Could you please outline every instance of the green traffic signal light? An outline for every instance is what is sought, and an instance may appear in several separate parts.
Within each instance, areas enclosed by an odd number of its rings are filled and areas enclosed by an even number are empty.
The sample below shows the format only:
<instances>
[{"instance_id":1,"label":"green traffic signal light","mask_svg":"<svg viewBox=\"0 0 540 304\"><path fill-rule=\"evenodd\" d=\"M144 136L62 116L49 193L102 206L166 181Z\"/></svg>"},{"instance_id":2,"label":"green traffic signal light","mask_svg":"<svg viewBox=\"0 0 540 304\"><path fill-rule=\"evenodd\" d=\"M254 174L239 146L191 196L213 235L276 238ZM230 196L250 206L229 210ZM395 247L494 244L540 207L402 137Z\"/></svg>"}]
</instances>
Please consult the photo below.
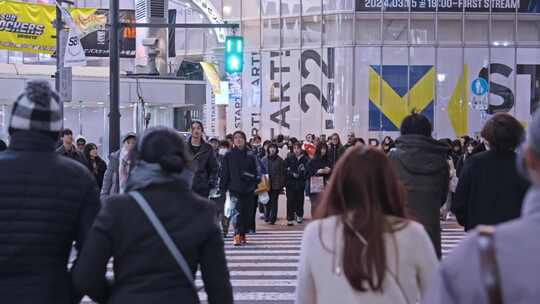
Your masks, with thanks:
<instances>
[{"instance_id":1,"label":"green traffic signal light","mask_svg":"<svg viewBox=\"0 0 540 304\"><path fill-rule=\"evenodd\" d=\"M238 73L242 72L244 63L243 60L244 45L242 36L227 36L225 42L225 52L224 56L225 62L225 71L228 73Z\"/></svg>"}]
</instances>

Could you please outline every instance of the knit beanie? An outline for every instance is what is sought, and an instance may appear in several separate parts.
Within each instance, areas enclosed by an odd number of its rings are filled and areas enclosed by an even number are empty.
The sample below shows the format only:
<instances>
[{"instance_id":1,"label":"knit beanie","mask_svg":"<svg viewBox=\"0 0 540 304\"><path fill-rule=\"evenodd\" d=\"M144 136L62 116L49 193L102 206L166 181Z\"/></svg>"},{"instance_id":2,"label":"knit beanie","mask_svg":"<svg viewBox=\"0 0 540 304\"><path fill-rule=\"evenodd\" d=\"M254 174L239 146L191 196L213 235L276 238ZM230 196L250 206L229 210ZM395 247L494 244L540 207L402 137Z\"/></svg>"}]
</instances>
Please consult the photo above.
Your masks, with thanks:
<instances>
[{"instance_id":1,"label":"knit beanie","mask_svg":"<svg viewBox=\"0 0 540 304\"><path fill-rule=\"evenodd\" d=\"M17 99L14 104L9 124L9 130L10 134L15 130L26 130L52 132L56 133L62 131L62 118L60 106L60 98L56 92L51 89L49 83L43 80L33 80L28 82L24 91Z\"/></svg>"}]
</instances>

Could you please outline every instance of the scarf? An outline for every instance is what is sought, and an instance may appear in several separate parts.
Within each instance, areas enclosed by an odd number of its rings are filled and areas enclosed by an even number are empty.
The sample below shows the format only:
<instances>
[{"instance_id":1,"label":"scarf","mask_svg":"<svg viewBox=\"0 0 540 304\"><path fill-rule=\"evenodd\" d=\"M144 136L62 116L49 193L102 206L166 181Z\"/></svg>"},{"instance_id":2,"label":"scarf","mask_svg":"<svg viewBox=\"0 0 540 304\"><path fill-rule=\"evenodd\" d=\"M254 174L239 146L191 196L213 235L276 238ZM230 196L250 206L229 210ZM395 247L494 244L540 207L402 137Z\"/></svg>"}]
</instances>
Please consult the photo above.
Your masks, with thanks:
<instances>
[{"instance_id":1,"label":"scarf","mask_svg":"<svg viewBox=\"0 0 540 304\"><path fill-rule=\"evenodd\" d=\"M155 185L175 182L180 186L186 187L187 189L191 189L194 174L189 169L185 169L180 173L170 173L163 170L159 164L155 163L148 163L144 161L139 161L133 170L127 182L125 190L126 192L139 190L146 188L151 185Z\"/></svg>"}]
</instances>

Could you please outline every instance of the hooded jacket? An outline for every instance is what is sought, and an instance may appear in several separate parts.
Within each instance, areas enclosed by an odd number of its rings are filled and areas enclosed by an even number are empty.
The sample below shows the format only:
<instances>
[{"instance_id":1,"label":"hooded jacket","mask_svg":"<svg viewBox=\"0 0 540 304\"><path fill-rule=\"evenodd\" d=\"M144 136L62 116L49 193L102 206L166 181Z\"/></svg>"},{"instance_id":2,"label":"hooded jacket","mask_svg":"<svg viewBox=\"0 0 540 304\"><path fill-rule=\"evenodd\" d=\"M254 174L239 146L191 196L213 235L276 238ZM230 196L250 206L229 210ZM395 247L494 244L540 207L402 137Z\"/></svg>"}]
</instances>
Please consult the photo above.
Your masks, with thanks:
<instances>
[{"instance_id":1,"label":"hooded jacket","mask_svg":"<svg viewBox=\"0 0 540 304\"><path fill-rule=\"evenodd\" d=\"M447 146L430 137L419 135L404 135L395 140L396 148L390 152L389 157L392 161L397 174L400 180L405 187L407 192L407 206L411 216L425 227L434 245L438 256L441 257L441 242L439 212L441 206L445 203L449 186L449 169L447 159L449 150Z\"/></svg>"}]
</instances>

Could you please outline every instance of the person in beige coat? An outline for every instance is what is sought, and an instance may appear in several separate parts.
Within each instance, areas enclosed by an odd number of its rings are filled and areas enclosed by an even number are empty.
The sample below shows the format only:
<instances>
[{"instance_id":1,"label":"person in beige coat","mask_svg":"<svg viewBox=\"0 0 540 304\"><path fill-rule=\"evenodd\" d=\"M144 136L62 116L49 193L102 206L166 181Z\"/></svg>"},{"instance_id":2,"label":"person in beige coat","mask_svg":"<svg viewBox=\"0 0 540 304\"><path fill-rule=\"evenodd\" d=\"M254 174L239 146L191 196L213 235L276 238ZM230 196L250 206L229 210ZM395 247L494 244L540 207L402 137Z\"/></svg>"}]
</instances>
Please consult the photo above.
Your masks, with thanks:
<instances>
[{"instance_id":1,"label":"person in beige coat","mask_svg":"<svg viewBox=\"0 0 540 304\"><path fill-rule=\"evenodd\" d=\"M422 225L407 219L404 198L404 193L392 166L385 154L373 148L363 147L349 148L337 165L315 215L316 220L309 224L303 236L296 296L296 304L354 303L379 304L415 304L420 300L432 275L436 269L438 262L432 242Z\"/></svg>"}]
</instances>

